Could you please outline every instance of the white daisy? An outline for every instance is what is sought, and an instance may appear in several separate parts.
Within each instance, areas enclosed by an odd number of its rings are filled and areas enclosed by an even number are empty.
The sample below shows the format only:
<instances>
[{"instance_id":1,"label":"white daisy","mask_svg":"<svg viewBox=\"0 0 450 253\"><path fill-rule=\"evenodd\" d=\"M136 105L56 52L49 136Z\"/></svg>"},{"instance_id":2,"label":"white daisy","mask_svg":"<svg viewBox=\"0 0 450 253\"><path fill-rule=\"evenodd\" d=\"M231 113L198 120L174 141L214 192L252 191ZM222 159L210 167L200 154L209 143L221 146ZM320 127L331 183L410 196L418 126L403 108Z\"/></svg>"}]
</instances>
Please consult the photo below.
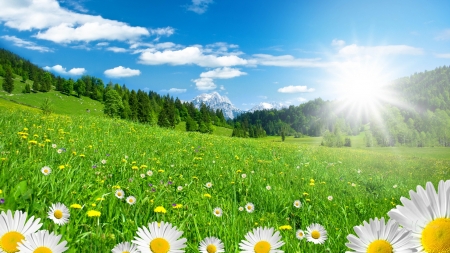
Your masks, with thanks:
<instances>
[{"instance_id":1,"label":"white daisy","mask_svg":"<svg viewBox=\"0 0 450 253\"><path fill-rule=\"evenodd\" d=\"M58 146L56 144L52 144L52 148L56 148Z\"/></svg>"},{"instance_id":2,"label":"white daisy","mask_svg":"<svg viewBox=\"0 0 450 253\"><path fill-rule=\"evenodd\" d=\"M305 234L303 230L300 229L296 231L296 237L297 239L302 240L305 236Z\"/></svg>"},{"instance_id":3,"label":"white daisy","mask_svg":"<svg viewBox=\"0 0 450 253\"><path fill-rule=\"evenodd\" d=\"M45 166L41 168L41 172L46 176L50 174L52 170L51 169L50 167L46 166Z\"/></svg>"},{"instance_id":4,"label":"white daisy","mask_svg":"<svg viewBox=\"0 0 450 253\"><path fill-rule=\"evenodd\" d=\"M124 197L124 191L121 189L117 189L115 192L115 196L120 199L123 199Z\"/></svg>"},{"instance_id":5,"label":"white daisy","mask_svg":"<svg viewBox=\"0 0 450 253\"><path fill-rule=\"evenodd\" d=\"M212 183L210 182L208 182L204 185L208 188L211 188L212 187Z\"/></svg>"},{"instance_id":6,"label":"white daisy","mask_svg":"<svg viewBox=\"0 0 450 253\"><path fill-rule=\"evenodd\" d=\"M285 251L277 249L284 245L284 242L280 240L282 238L278 230L274 234L274 228L265 228L259 227L254 229L253 228L253 232L248 232L245 236L246 240L242 240L239 244L240 250L241 253L282 253Z\"/></svg>"},{"instance_id":7,"label":"white daisy","mask_svg":"<svg viewBox=\"0 0 450 253\"><path fill-rule=\"evenodd\" d=\"M265 187L267 188L265 189L270 191L271 190L271 186L269 185L268 185Z\"/></svg>"},{"instance_id":8,"label":"white daisy","mask_svg":"<svg viewBox=\"0 0 450 253\"><path fill-rule=\"evenodd\" d=\"M182 186L178 186L177 189L178 191L182 191L183 189L183 187Z\"/></svg>"},{"instance_id":9,"label":"white daisy","mask_svg":"<svg viewBox=\"0 0 450 253\"><path fill-rule=\"evenodd\" d=\"M247 176L244 172L241 176L241 177L245 179Z\"/></svg>"},{"instance_id":10,"label":"white daisy","mask_svg":"<svg viewBox=\"0 0 450 253\"><path fill-rule=\"evenodd\" d=\"M254 212L255 206L254 208L254 204L249 202L249 204L248 202L245 206L246 211L250 213Z\"/></svg>"},{"instance_id":11,"label":"white daisy","mask_svg":"<svg viewBox=\"0 0 450 253\"><path fill-rule=\"evenodd\" d=\"M388 213L389 217L399 222L401 226L411 231L412 235L411 246L415 248L420 252L429 252L446 253L450 252L450 180L445 181L441 180L438 185L438 189L437 193L431 181L426 183L426 190L421 186L417 186L417 192L409 191L411 200L401 196L400 200L404 206L398 205Z\"/></svg>"},{"instance_id":12,"label":"white daisy","mask_svg":"<svg viewBox=\"0 0 450 253\"><path fill-rule=\"evenodd\" d=\"M57 204L52 204L49 211L48 212L48 218L53 220L54 222L55 223L59 225L63 225L69 222L70 215L70 211L69 210L64 204L60 203L55 203Z\"/></svg>"},{"instance_id":13,"label":"white daisy","mask_svg":"<svg viewBox=\"0 0 450 253\"><path fill-rule=\"evenodd\" d=\"M24 253L46 252L47 253L62 253L68 249L67 245L67 241L60 242L61 238L61 235L56 235L55 233L44 230L40 230L35 233L30 234L26 236L25 240L18 244L18 248L19 252Z\"/></svg>"},{"instance_id":14,"label":"white daisy","mask_svg":"<svg viewBox=\"0 0 450 253\"><path fill-rule=\"evenodd\" d=\"M299 208L303 205L301 203L300 200L295 200L293 204L294 207Z\"/></svg>"},{"instance_id":15,"label":"white daisy","mask_svg":"<svg viewBox=\"0 0 450 253\"><path fill-rule=\"evenodd\" d=\"M332 196L328 196L328 200L331 201L333 200L333 197Z\"/></svg>"},{"instance_id":16,"label":"white daisy","mask_svg":"<svg viewBox=\"0 0 450 253\"><path fill-rule=\"evenodd\" d=\"M131 205L135 204L136 200L137 199L133 196L129 196L126 198L126 202Z\"/></svg>"},{"instance_id":17,"label":"white daisy","mask_svg":"<svg viewBox=\"0 0 450 253\"><path fill-rule=\"evenodd\" d=\"M370 219L368 224L365 220L362 225L353 227L359 238L352 234L346 236L350 243L346 243L346 246L355 251L346 251L349 253L355 252L356 253L363 253L388 252L405 253L414 252L408 247L408 243L412 238L408 230L399 228L399 223L391 219L386 224L384 218L379 219L375 218L374 220Z\"/></svg>"},{"instance_id":18,"label":"white daisy","mask_svg":"<svg viewBox=\"0 0 450 253\"><path fill-rule=\"evenodd\" d=\"M177 226L173 227L171 223L166 223L162 221L159 226L157 221L149 223L147 227L138 228L137 235L132 242L137 245L138 249L143 253L156 253L179 252L186 252L183 250L186 246L187 238L180 238L184 232L177 230Z\"/></svg>"},{"instance_id":19,"label":"white daisy","mask_svg":"<svg viewBox=\"0 0 450 253\"><path fill-rule=\"evenodd\" d=\"M221 208L220 207L216 207L215 209L214 207L213 213L215 216L220 217L222 216L223 212Z\"/></svg>"},{"instance_id":20,"label":"white daisy","mask_svg":"<svg viewBox=\"0 0 450 253\"><path fill-rule=\"evenodd\" d=\"M241 206L238 208L239 211L243 211L244 209L245 208Z\"/></svg>"},{"instance_id":21,"label":"white daisy","mask_svg":"<svg viewBox=\"0 0 450 253\"><path fill-rule=\"evenodd\" d=\"M28 235L34 233L39 230L42 225L40 222L40 218L35 219L32 215L25 224L27 213L17 210L15 212L13 216L11 210L7 210L7 212L2 211L0 214L0 252L18 252L18 243L22 241Z\"/></svg>"},{"instance_id":22,"label":"white daisy","mask_svg":"<svg viewBox=\"0 0 450 253\"><path fill-rule=\"evenodd\" d=\"M138 250L136 245L132 243L128 242L123 242L116 245L115 246L112 250L111 252L114 253L140 253L140 251Z\"/></svg>"},{"instance_id":23,"label":"white daisy","mask_svg":"<svg viewBox=\"0 0 450 253\"><path fill-rule=\"evenodd\" d=\"M214 253L225 252L223 242L219 239L215 237L207 237L201 241L199 246L198 248L201 253Z\"/></svg>"},{"instance_id":24,"label":"white daisy","mask_svg":"<svg viewBox=\"0 0 450 253\"><path fill-rule=\"evenodd\" d=\"M102 164L106 164L107 162L108 161L104 159L102 160L101 161Z\"/></svg>"},{"instance_id":25,"label":"white daisy","mask_svg":"<svg viewBox=\"0 0 450 253\"><path fill-rule=\"evenodd\" d=\"M146 175L144 174L140 174L141 179L142 178L145 178Z\"/></svg>"},{"instance_id":26,"label":"white daisy","mask_svg":"<svg viewBox=\"0 0 450 253\"><path fill-rule=\"evenodd\" d=\"M153 175L153 171L151 170L149 170L146 172L147 176L152 176Z\"/></svg>"},{"instance_id":27,"label":"white daisy","mask_svg":"<svg viewBox=\"0 0 450 253\"><path fill-rule=\"evenodd\" d=\"M307 241L312 242L315 244L323 244L327 238L327 232L323 226L319 224L315 223L313 224L312 224L307 228L306 237Z\"/></svg>"}]
</instances>

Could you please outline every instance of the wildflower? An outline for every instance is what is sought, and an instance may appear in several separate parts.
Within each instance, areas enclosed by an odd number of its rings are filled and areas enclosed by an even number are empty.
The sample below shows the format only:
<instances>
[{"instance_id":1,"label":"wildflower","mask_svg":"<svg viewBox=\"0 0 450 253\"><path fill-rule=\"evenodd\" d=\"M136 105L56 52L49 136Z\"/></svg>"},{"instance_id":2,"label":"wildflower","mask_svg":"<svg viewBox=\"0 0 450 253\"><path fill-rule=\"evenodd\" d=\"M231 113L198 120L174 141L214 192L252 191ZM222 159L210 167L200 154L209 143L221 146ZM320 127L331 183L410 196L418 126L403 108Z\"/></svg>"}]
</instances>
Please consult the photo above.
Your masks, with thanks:
<instances>
[{"instance_id":1,"label":"wildflower","mask_svg":"<svg viewBox=\"0 0 450 253\"><path fill-rule=\"evenodd\" d=\"M296 231L296 238L300 240L302 240L305 236L304 231L300 229Z\"/></svg>"},{"instance_id":2,"label":"wildflower","mask_svg":"<svg viewBox=\"0 0 450 253\"><path fill-rule=\"evenodd\" d=\"M244 209L245 208L241 206L238 208L239 211L243 211Z\"/></svg>"},{"instance_id":3,"label":"wildflower","mask_svg":"<svg viewBox=\"0 0 450 253\"><path fill-rule=\"evenodd\" d=\"M351 186L354 187L357 185L354 183L352 183Z\"/></svg>"},{"instance_id":4,"label":"wildflower","mask_svg":"<svg viewBox=\"0 0 450 253\"><path fill-rule=\"evenodd\" d=\"M271 190L271 186L269 185L268 185L265 187L267 188L265 189L270 191Z\"/></svg>"},{"instance_id":5,"label":"wildflower","mask_svg":"<svg viewBox=\"0 0 450 253\"><path fill-rule=\"evenodd\" d=\"M159 213L166 213L167 212L165 208L161 206L159 206L155 208L154 211L154 212Z\"/></svg>"},{"instance_id":6,"label":"wildflower","mask_svg":"<svg viewBox=\"0 0 450 253\"><path fill-rule=\"evenodd\" d=\"M4 204L5 203L5 199L3 198L0 199L0 204Z\"/></svg>"},{"instance_id":7,"label":"wildflower","mask_svg":"<svg viewBox=\"0 0 450 253\"><path fill-rule=\"evenodd\" d=\"M67 245L67 241L60 242L62 236L46 230L41 230L34 233L28 234L23 241L19 243L18 248L17 248L19 252L60 252L62 253L68 249ZM11 252L13 251L8 251Z\"/></svg>"},{"instance_id":8,"label":"wildflower","mask_svg":"<svg viewBox=\"0 0 450 253\"><path fill-rule=\"evenodd\" d=\"M56 144L52 144L52 148L54 148L54 149L58 146Z\"/></svg>"},{"instance_id":9,"label":"wildflower","mask_svg":"<svg viewBox=\"0 0 450 253\"><path fill-rule=\"evenodd\" d=\"M303 205L301 203L300 200L295 200L293 204L294 207L299 208Z\"/></svg>"},{"instance_id":10,"label":"wildflower","mask_svg":"<svg viewBox=\"0 0 450 253\"><path fill-rule=\"evenodd\" d=\"M62 149L58 149L57 152L59 154L60 154L64 151Z\"/></svg>"},{"instance_id":11,"label":"wildflower","mask_svg":"<svg viewBox=\"0 0 450 253\"><path fill-rule=\"evenodd\" d=\"M213 214L217 217L221 217L223 213L222 209L220 207L216 207L215 209L214 207Z\"/></svg>"},{"instance_id":12,"label":"wildflower","mask_svg":"<svg viewBox=\"0 0 450 253\"><path fill-rule=\"evenodd\" d=\"M242 176L241 177L244 179L248 176L244 173L240 175Z\"/></svg>"},{"instance_id":13,"label":"wildflower","mask_svg":"<svg viewBox=\"0 0 450 253\"><path fill-rule=\"evenodd\" d=\"M89 210L87 213L88 217L100 217L101 213L101 212L93 210Z\"/></svg>"},{"instance_id":14,"label":"wildflower","mask_svg":"<svg viewBox=\"0 0 450 253\"><path fill-rule=\"evenodd\" d=\"M126 198L126 202L131 205L135 204L136 200L137 199L133 196L129 196Z\"/></svg>"},{"instance_id":15,"label":"wildflower","mask_svg":"<svg viewBox=\"0 0 450 253\"><path fill-rule=\"evenodd\" d=\"M199 246L198 249L201 253L216 253L225 252L223 242L219 239L215 237L207 237L201 241Z\"/></svg>"},{"instance_id":16,"label":"wildflower","mask_svg":"<svg viewBox=\"0 0 450 253\"><path fill-rule=\"evenodd\" d=\"M70 211L69 210L64 204L60 203L56 203L51 205L50 209L47 214L49 219L53 220L53 222L59 225L63 225L69 222L70 215Z\"/></svg>"},{"instance_id":17,"label":"wildflower","mask_svg":"<svg viewBox=\"0 0 450 253\"><path fill-rule=\"evenodd\" d=\"M137 249L137 245L134 244L129 242L123 242L116 245L115 246L112 250L112 253L126 253L124 252L133 253L139 253L141 252Z\"/></svg>"},{"instance_id":18,"label":"wildflower","mask_svg":"<svg viewBox=\"0 0 450 253\"><path fill-rule=\"evenodd\" d=\"M34 233L39 230L42 225L40 222L40 218L35 219L33 215L26 222L27 213L17 210L13 214L10 209L6 213L3 210L0 214L0 250L3 252L18 252L18 244L24 240L26 236Z\"/></svg>"},{"instance_id":19,"label":"wildflower","mask_svg":"<svg viewBox=\"0 0 450 253\"><path fill-rule=\"evenodd\" d=\"M85 158L85 155L84 154L80 154L79 157L84 158Z\"/></svg>"},{"instance_id":20,"label":"wildflower","mask_svg":"<svg viewBox=\"0 0 450 253\"><path fill-rule=\"evenodd\" d=\"M246 211L249 213L255 212L254 211L254 204L249 202L249 204L248 202L245 206Z\"/></svg>"},{"instance_id":21,"label":"wildflower","mask_svg":"<svg viewBox=\"0 0 450 253\"><path fill-rule=\"evenodd\" d=\"M73 204L69 207L76 209L80 209L83 207L81 205L77 204Z\"/></svg>"},{"instance_id":22,"label":"wildflower","mask_svg":"<svg viewBox=\"0 0 450 253\"><path fill-rule=\"evenodd\" d=\"M96 201L102 201L106 200L102 197L98 198L96 198Z\"/></svg>"},{"instance_id":23,"label":"wildflower","mask_svg":"<svg viewBox=\"0 0 450 253\"><path fill-rule=\"evenodd\" d=\"M145 178L146 175L144 174L140 174L141 179L142 178Z\"/></svg>"},{"instance_id":24,"label":"wildflower","mask_svg":"<svg viewBox=\"0 0 450 253\"><path fill-rule=\"evenodd\" d=\"M182 191L183 189L183 187L182 186L178 186L177 189L178 191Z\"/></svg>"},{"instance_id":25,"label":"wildflower","mask_svg":"<svg viewBox=\"0 0 450 253\"><path fill-rule=\"evenodd\" d=\"M394 189L398 187L397 186L396 184L394 185L393 186Z\"/></svg>"},{"instance_id":26,"label":"wildflower","mask_svg":"<svg viewBox=\"0 0 450 253\"><path fill-rule=\"evenodd\" d=\"M207 193L206 192L203 196L207 198L211 198L211 195Z\"/></svg>"},{"instance_id":27,"label":"wildflower","mask_svg":"<svg viewBox=\"0 0 450 253\"><path fill-rule=\"evenodd\" d=\"M61 170L65 168L65 165L60 165L57 167Z\"/></svg>"},{"instance_id":28,"label":"wildflower","mask_svg":"<svg viewBox=\"0 0 450 253\"><path fill-rule=\"evenodd\" d=\"M104 159L102 160L101 161L102 164L106 164L107 162L108 161Z\"/></svg>"},{"instance_id":29,"label":"wildflower","mask_svg":"<svg viewBox=\"0 0 450 253\"><path fill-rule=\"evenodd\" d=\"M145 165L141 165L140 167L141 169L145 169L149 166Z\"/></svg>"},{"instance_id":30,"label":"wildflower","mask_svg":"<svg viewBox=\"0 0 450 253\"><path fill-rule=\"evenodd\" d=\"M246 240L242 240L239 244L239 249L240 247L241 252L253 252L257 253L276 252L284 252L277 249L284 245L284 242L280 240L282 238L278 231L274 232L274 228L265 228L259 227L254 229L253 228L253 232L248 232L245 236Z\"/></svg>"},{"instance_id":31,"label":"wildflower","mask_svg":"<svg viewBox=\"0 0 450 253\"><path fill-rule=\"evenodd\" d=\"M134 165L132 167L133 170L137 170L138 168L138 166Z\"/></svg>"},{"instance_id":32,"label":"wildflower","mask_svg":"<svg viewBox=\"0 0 450 253\"><path fill-rule=\"evenodd\" d=\"M323 226L319 224L315 223L313 223L307 228L306 237L306 238L308 242L312 242L315 244L323 244L327 238L327 232Z\"/></svg>"},{"instance_id":33,"label":"wildflower","mask_svg":"<svg viewBox=\"0 0 450 253\"><path fill-rule=\"evenodd\" d=\"M160 173L163 173L165 171L161 169L157 171Z\"/></svg>"},{"instance_id":34,"label":"wildflower","mask_svg":"<svg viewBox=\"0 0 450 253\"><path fill-rule=\"evenodd\" d=\"M183 205L181 204L174 204L171 206L175 209L179 209L183 207Z\"/></svg>"},{"instance_id":35,"label":"wildflower","mask_svg":"<svg viewBox=\"0 0 450 253\"><path fill-rule=\"evenodd\" d=\"M149 170L146 172L147 176L152 176L153 175L153 171L151 170Z\"/></svg>"},{"instance_id":36,"label":"wildflower","mask_svg":"<svg viewBox=\"0 0 450 253\"><path fill-rule=\"evenodd\" d=\"M289 225L283 225L279 227L279 230L292 230L292 227Z\"/></svg>"},{"instance_id":37,"label":"wildflower","mask_svg":"<svg viewBox=\"0 0 450 253\"><path fill-rule=\"evenodd\" d=\"M47 166L43 166L45 167L41 168L41 172L46 176L50 174L51 172L51 168Z\"/></svg>"},{"instance_id":38,"label":"wildflower","mask_svg":"<svg viewBox=\"0 0 450 253\"><path fill-rule=\"evenodd\" d=\"M123 199L124 197L124 191L121 189L117 189L115 192L115 196L120 199Z\"/></svg>"},{"instance_id":39,"label":"wildflower","mask_svg":"<svg viewBox=\"0 0 450 253\"><path fill-rule=\"evenodd\" d=\"M212 183L210 182L208 182L204 185L208 188L211 188L212 187Z\"/></svg>"},{"instance_id":40,"label":"wildflower","mask_svg":"<svg viewBox=\"0 0 450 253\"><path fill-rule=\"evenodd\" d=\"M333 197L331 196L329 196L327 197L329 201L332 201L333 199Z\"/></svg>"},{"instance_id":41,"label":"wildflower","mask_svg":"<svg viewBox=\"0 0 450 253\"><path fill-rule=\"evenodd\" d=\"M153 222L141 228L138 228L137 235L132 242L137 245L138 250L142 252L151 252L155 253L172 252L185 252L182 249L186 247L187 238L180 238L183 232L178 230L176 226L174 227L171 223L167 223L163 221L158 226L158 222Z\"/></svg>"}]
</instances>

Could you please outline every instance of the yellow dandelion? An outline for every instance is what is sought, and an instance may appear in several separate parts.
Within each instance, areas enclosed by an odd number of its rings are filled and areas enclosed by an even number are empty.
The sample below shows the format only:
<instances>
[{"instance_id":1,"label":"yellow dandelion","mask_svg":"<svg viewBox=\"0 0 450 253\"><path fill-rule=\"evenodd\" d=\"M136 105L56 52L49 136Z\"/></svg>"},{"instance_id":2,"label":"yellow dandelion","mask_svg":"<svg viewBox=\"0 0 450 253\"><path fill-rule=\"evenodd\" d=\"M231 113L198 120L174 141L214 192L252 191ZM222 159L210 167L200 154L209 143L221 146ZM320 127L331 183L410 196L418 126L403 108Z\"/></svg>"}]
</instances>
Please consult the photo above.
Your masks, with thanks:
<instances>
[{"instance_id":1,"label":"yellow dandelion","mask_svg":"<svg viewBox=\"0 0 450 253\"><path fill-rule=\"evenodd\" d=\"M203 196L206 198L211 198L211 195L207 193L206 192Z\"/></svg>"},{"instance_id":2,"label":"yellow dandelion","mask_svg":"<svg viewBox=\"0 0 450 253\"><path fill-rule=\"evenodd\" d=\"M88 217L100 217L101 213L101 212L94 210L89 210L87 213Z\"/></svg>"},{"instance_id":3,"label":"yellow dandelion","mask_svg":"<svg viewBox=\"0 0 450 253\"><path fill-rule=\"evenodd\" d=\"M165 208L163 206L159 206L155 208L154 211L154 212L159 213L166 213L167 212Z\"/></svg>"},{"instance_id":4,"label":"yellow dandelion","mask_svg":"<svg viewBox=\"0 0 450 253\"><path fill-rule=\"evenodd\" d=\"M292 227L289 225L283 225L279 227L279 230L292 230Z\"/></svg>"},{"instance_id":5,"label":"yellow dandelion","mask_svg":"<svg viewBox=\"0 0 450 253\"><path fill-rule=\"evenodd\" d=\"M73 204L69 206L71 207L70 208L76 209L80 209L83 207L79 204Z\"/></svg>"}]
</instances>

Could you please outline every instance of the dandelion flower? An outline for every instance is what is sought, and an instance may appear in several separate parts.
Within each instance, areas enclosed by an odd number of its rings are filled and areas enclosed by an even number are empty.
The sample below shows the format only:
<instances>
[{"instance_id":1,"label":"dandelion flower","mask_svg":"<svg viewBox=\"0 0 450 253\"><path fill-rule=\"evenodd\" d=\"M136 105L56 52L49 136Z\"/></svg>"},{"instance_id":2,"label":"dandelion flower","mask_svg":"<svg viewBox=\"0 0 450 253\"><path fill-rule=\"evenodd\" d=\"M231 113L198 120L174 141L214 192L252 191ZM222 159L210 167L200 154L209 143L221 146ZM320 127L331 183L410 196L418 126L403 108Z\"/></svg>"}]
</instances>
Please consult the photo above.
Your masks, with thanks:
<instances>
[{"instance_id":1,"label":"dandelion flower","mask_svg":"<svg viewBox=\"0 0 450 253\"><path fill-rule=\"evenodd\" d=\"M154 211L154 212L159 213L166 213L167 212L165 208L161 206L159 206L155 208Z\"/></svg>"},{"instance_id":2,"label":"dandelion flower","mask_svg":"<svg viewBox=\"0 0 450 253\"><path fill-rule=\"evenodd\" d=\"M25 240L18 244L18 248L19 252L28 253L42 252L55 253L61 253L67 250L67 241L60 242L61 238L61 235L56 235L55 233L45 230L41 230L34 233L30 234L26 236Z\"/></svg>"},{"instance_id":3,"label":"dandelion flower","mask_svg":"<svg viewBox=\"0 0 450 253\"><path fill-rule=\"evenodd\" d=\"M136 245L132 243L128 242L123 242L116 245L115 246L112 250L111 252L114 253L140 253L140 251L138 250Z\"/></svg>"},{"instance_id":4,"label":"dandelion flower","mask_svg":"<svg viewBox=\"0 0 450 253\"><path fill-rule=\"evenodd\" d=\"M42 225L40 222L40 218L35 219L32 215L25 224L27 213L17 210L15 211L14 216L10 209L6 212L6 214L3 210L0 214L0 252L5 252L10 253L18 251L18 243L24 240L26 236L34 233L39 230Z\"/></svg>"},{"instance_id":5,"label":"dandelion flower","mask_svg":"<svg viewBox=\"0 0 450 253\"><path fill-rule=\"evenodd\" d=\"M299 208L303 205L301 203L300 200L295 200L293 204L294 207Z\"/></svg>"},{"instance_id":6,"label":"dandelion flower","mask_svg":"<svg viewBox=\"0 0 450 253\"><path fill-rule=\"evenodd\" d=\"M208 182L204 185L208 188L211 188L212 187L212 183L210 182Z\"/></svg>"},{"instance_id":7,"label":"dandelion flower","mask_svg":"<svg viewBox=\"0 0 450 253\"><path fill-rule=\"evenodd\" d=\"M69 210L64 204L60 203L55 203L57 204L52 204L49 211L48 212L48 218L49 218L54 221L54 223L58 224L59 225L63 225L69 222L70 212Z\"/></svg>"},{"instance_id":8,"label":"dandelion flower","mask_svg":"<svg viewBox=\"0 0 450 253\"><path fill-rule=\"evenodd\" d=\"M179 252L185 252L182 249L186 247L187 238L180 238L184 232L177 230L177 226L173 227L171 223L165 223L163 220L161 223L155 222L150 223L147 227L138 228L137 234L132 241L142 253L156 253Z\"/></svg>"},{"instance_id":9,"label":"dandelion flower","mask_svg":"<svg viewBox=\"0 0 450 253\"><path fill-rule=\"evenodd\" d=\"M279 230L292 230L292 227L289 225L283 225L279 227Z\"/></svg>"},{"instance_id":10,"label":"dandelion flower","mask_svg":"<svg viewBox=\"0 0 450 253\"><path fill-rule=\"evenodd\" d=\"M50 174L52 170L51 169L51 168L47 166L43 166L45 167L41 168L41 172L46 176Z\"/></svg>"},{"instance_id":11,"label":"dandelion flower","mask_svg":"<svg viewBox=\"0 0 450 253\"><path fill-rule=\"evenodd\" d=\"M126 198L126 202L131 205L135 204L136 200L137 199L133 196L129 196Z\"/></svg>"},{"instance_id":12,"label":"dandelion flower","mask_svg":"<svg viewBox=\"0 0 450 253\"><path fill-rule=\"evenodd\" d=\"M323 226L319 224L315 223L313 224L312 224L307 228L306 237L307 241L312 242L315 244L323 244L327 238L327 232Z\"/></svg>"},{"instance_id":13,"label":"dandelion flower","mask_svg":"<svg viewBox=\"0 0 450 253\"><path fill-rule=\"evenodd\" d=\"M201 253L216 253L225 252L223 242L219 239L215 237L207 237L201 241L199 246L198 248Z\"/></svg>"},{"instance_id":14,"label":"dandelion flower","mask_svg":"<svg viewBox=\"0 0 450 253\"><path fill-rule=\"evenodd\" d=\"M388 213L389 217L398 222L403 227L411 231L412 235L411 246L421 252L427 252L446 253L450 252L450 189L450 180L445 181L441 180L438 185L438 193L431 182L427 182L425 190L422 186L417 186L417 192L409 191L411 200L403 197L400 200L404 206L398 205Z\"/></svg>"},{"instance_id":15,"label":"dandelion flower","mask_svg":"<svg viewBox=\"0 0 450 253\"><path fill-rule=\"evenodd\" d=\"M117 189L115 192L115 196L120 199L123 199L124 197L124 191L121 189Z\"/></svg>"},{"instance_id":16,"label":"dandelion flower","mask_svg":"<svg viewBox=\"0 0 450 253\"><path fill-rule=\"evenodd\" d=\"M305 235L304 231L300 229L296 231L296 238L300 240L304 239Z\"/></svg>"},{"instance_id":17,"label":"dandelion flower","mask_svg":"<svg viewBox=\"0 0 450 253\"><path fill-rule=\"evenodd\" d=\"M220 217L222 216L223 212L221 208L220 207L216 207L215 209L214 207L213 213L215 216Z\"/></svg>"},{"instance_id":18,"label":"dandelion flower","mask_svg":"<svg viewBox=\"0 0 450 253\"><path fill-rule=\"evenodd\" d=\"M206 192L203 196L207 198L211 198L211 195L207 193Z\"/></svg>"},{"instance_id":19,"label":"dandelion flower","mask_svg":"<svg viewBox=\"0 0 450 253\"><path fill-rule=\"evenodd\" d=\"M379 219L375 218L374 220L370 219L368 224L365 220L362 225L353 227L359 238L352 234L347 236L349 243L346 243L346 246L355 251L347 252L364 253L387 252L393 252L406 253L413 252L408 245L408 243L411 239L410 231L404 229L400 229L398 222L391 219L386 224L384 218Z\"/></svg>"},{"instance_id":20,"label":"dandelion flower","mask_svg":"<svg viewBox=\"0 0 450 253\"><path fill-rule=\"evenodd\" d=\"M87 213L88 217L100 217L101 213L101 212L93 210L89 210Z\"/></svg>"},{"instance_id":21,"label":"dandelion flower","mask_svg":"<svg viewBox=\"0 0 450 253\"><path fill-rule=\"evenodd\" d=\"M254 229L253 228L253 232L248 232L245 236L246 240L242 240L239 244L240 250L241 253L269 253L267 252L276 253L283 253L284 251L277 249L284 245L284 242L280 240L282 238L278 230L274 234L274 228L265 228L259 227Z\"/></svg>"},{"instance_id":22,"label":"dandelion flower","mask_svg":"<svg viewBox=\"0 0 450 253\"><path fill-rule=\"evenodd\" d=\"M249 202L249 204L248 202L245 206L246 211L250 213L254 212L254 204Z\"/></svg>"},{"instance_id":23,"label":"dandelion flower","mask_svg":"<svg viewBox=\"0 0 450 253\"><path fill-rule=\"evenodd\" d=\"M73 204L69 206L72 208L76 209L80 209L83 207L79 204Z\"/></svg>"}]
</instances>

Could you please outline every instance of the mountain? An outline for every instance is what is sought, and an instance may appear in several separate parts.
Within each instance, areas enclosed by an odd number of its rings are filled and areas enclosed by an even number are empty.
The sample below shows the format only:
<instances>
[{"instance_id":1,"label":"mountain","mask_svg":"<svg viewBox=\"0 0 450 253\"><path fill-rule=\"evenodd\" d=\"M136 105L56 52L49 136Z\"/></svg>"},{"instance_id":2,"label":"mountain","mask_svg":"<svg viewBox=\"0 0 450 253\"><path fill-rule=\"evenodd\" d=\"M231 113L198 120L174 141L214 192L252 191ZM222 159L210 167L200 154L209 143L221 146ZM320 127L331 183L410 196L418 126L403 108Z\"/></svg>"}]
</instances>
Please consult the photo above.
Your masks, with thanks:
<instances>
[{"instance_id":1,"label":"mountain","mask_svg":"<svg viewBox=\"0 0 450 253\"><path fill-rule=\"evenodd\" d=\"M203 103L208 106L212 109L217 110L217 109L221 109L226 119L233 119L237 116L245 112L235 107L231 102L226 96L222 96L218 93L217 92L213 92L209 94L204 93L199 95L192 100L192 102L195 106L196 108L200 108L201 104Z\"/></svg>"},{"instance_id":2,"label":"mountain","mask_svg":"<svg viewBox=\"0 0 450 253\"><path fill-rule=\"evenodd\" d=\"M261 103L255 106L246 112L252 112L256 111L269 110L274 109L279 110L283 108L287 107L287 106L281 103L277 103L273 102L269 103L265 102L261 102Z\"/></svg>"}]
</instances>

